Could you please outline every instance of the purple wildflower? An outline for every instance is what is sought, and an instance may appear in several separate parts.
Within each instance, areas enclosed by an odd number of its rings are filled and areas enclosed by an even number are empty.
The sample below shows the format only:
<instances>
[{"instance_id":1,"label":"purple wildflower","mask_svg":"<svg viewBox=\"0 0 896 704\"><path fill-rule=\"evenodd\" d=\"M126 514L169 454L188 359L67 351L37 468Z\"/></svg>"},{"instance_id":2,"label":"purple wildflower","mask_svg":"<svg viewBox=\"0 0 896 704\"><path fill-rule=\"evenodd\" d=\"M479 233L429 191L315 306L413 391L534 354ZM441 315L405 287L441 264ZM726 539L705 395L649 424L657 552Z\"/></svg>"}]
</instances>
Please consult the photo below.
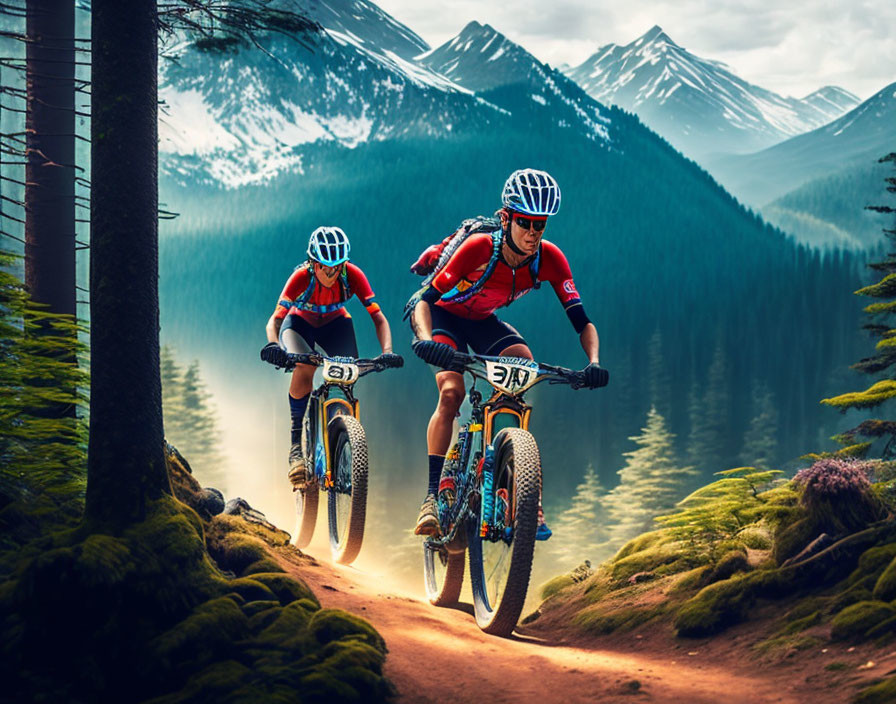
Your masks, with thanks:
<instances>
[{"instance_id":1,"label":"purple wildflower","mask_svg":"<svg viewBox=\"0 0 896 704\"><path fill-rule=\"evenodd\" d=\"M874 465L873 462L850 459L828 458L817 461L810 467L799 471L794 478L795 483L803 488L804 492L818 497L832 498L846 494L863 493L870 488L870 482L868 476Z\"/></svg>"}]
</instances>

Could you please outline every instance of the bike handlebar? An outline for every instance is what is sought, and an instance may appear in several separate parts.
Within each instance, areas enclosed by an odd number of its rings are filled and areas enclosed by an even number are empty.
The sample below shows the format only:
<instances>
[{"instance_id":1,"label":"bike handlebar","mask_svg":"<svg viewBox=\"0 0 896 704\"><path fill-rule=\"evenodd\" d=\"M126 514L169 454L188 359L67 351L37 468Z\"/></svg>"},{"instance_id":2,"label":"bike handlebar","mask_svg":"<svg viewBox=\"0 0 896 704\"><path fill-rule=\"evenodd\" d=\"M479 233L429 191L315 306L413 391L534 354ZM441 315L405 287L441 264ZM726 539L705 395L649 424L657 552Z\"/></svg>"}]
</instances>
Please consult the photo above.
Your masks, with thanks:
<instances>
[{"instance_id":1,"label":"bike handlebar","mask_svg":"<svg viewBox=\"0 0 896 704\"><path fill-rule=\"evenodd\" d=\"M286 353L287 362L283 368L285 372L290 372L299 364L307 364L318 367L323 365L326 360L337 362L341 361L353 364L359 367L359 377L370 373L383 371L389 368L398 368L403 366L403 359L399 356L389 357L384 360L376 359L343 357L339 359L318 353Z\"/></svg>"},{"instance_id":2,"label":"bike handlebar","mask_svg":"<svg viewBox=\"0 0 896 704\"><path fill-rule=\"evenodd\" d=\"M573 389L579 389L585 387L585 373L580 370L575 370L538 362L538 378L535 383L546 381L552 384L567 384ZM507 361L508 358L490 356L475 354L469 354L456 351L453 356L454 365L460 364L473 375L488 379L472 365L478 362L496 362Z\"/></svg>"}]
</instances>

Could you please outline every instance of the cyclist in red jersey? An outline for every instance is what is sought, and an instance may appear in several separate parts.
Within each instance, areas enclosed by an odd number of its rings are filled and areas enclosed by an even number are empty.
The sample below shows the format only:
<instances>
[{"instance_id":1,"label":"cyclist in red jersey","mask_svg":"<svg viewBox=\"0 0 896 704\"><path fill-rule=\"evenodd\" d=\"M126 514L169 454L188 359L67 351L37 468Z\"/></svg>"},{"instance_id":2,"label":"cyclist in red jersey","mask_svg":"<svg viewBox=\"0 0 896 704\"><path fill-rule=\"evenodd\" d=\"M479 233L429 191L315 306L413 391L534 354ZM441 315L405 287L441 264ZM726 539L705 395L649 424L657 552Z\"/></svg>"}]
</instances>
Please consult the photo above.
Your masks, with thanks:
<instances>
[{"instance_id":1,"label":"cyclist in red jersey","mask_svg":"<svg viewBox=\"0 0 896 704\"><path fill-rule=\"evenodd\" d=\"M502 196L503 207L499 212L503 236L499 256L484 284L475 283L488 271L494 250L492 235L487 233L470 235L435 277L414 308L410 321L415 335L413 347L416 354L428 363L441 368L435 375L440 398L427 430L429 461L429 487L415 529L416 534L437 534L439 530L436 496L441 469L452 435L453 423L465 395L463 375L450 369L455 350L466 352L468 346L481 355L533 358L532 352L518 331L495 316L496 309L508 305L545 281L550 283L579 337L590 364L584 368L586 385L591 388L607 385L609 373L599 365L599 340L596 328L585 313L566 258L558 247L542 238L548 217L559 210L560 192L556 181L546 172L527 169L514 172L507 180ZM545 539L551 535L540 511L539 538ZM476 285L480 286L472 296L466 297L462 293Z\"/></svg>"},{"instance_id":2,"label":"cyclist in red jersey","mask_svg":"<svg viewBox=\"0 0 896 704\"><path fill-rule=\"evenodd\" d=\"M276 308L266 326L268 342L261 354L263 360L282 366L286 364L286 353L304 353L312 351L317 346L330 356L358 357L357 345L351 316L345 308L345 303L353 296L357 296L371 316L383 352L380 358L393 357L390 327L375 298L368 280L360 268L348 261L350 246L345 233L337 227L320 227L312 233L307 250L308 261L296 269L285 284ZM302 454L301 440L302 424L311 391L315 366L300 364L293 371L289 391L291 419L291 447L289 455L289 478L295 490L302 488L306 480L306 461Z\"/></svg>"}]
</instances>

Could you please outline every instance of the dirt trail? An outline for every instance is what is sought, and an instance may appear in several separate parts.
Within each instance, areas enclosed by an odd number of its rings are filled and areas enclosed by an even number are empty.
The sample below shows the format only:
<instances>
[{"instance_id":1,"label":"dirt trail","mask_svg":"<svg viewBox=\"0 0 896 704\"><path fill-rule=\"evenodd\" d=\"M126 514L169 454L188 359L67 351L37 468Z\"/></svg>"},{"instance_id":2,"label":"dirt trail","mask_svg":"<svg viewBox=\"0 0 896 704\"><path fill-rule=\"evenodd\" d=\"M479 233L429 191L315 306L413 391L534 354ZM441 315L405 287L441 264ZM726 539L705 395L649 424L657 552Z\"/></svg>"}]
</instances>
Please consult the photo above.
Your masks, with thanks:
<instances>
[{"instance_id":1,"label":"dirt trail","mask_svg":"<svg viewBox=\"0 0 896 704\"><path fill-rule=\"evenodd\" d=\"M661 703L715 704L721 700L728 704L793 703L806 702L806 681L792 672L780 672L775 676L745 656L735 671L736 660L689 657L687 648L657 653L644 641L644 651L620 652L597 648L553 644L519 635L508 640L485 635L477 628L469 603L454 609L436 608L387 584L382 577L330 563L325 557L317 557L319 564L284 562L284 567L308 583L325 607L343 608L367 618L384 637L389 649L385 672L397 687L401 703L465 702L485 697L494 702L560 702L566 704L645 701ZM823 695L811 697L814 704L832 700ZM795 690L797 683L802 686L802 693Z\"/></svg>"}]
</instances>

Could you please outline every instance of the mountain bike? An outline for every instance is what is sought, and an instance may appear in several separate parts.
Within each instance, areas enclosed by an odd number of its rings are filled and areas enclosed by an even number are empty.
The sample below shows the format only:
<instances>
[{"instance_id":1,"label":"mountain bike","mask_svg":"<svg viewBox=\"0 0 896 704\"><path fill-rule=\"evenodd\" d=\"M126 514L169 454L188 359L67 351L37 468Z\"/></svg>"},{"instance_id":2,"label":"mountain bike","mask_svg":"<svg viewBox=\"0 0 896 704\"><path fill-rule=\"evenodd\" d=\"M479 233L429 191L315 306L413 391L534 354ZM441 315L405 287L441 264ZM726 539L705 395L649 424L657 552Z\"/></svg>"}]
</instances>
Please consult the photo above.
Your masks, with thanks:
<instances>
[{"instance_id":1,"label":"mountain bike","mask_svg":"<svg viewBox=\"0 0 896 704\"><path fill-rule=\"evenodd\" d=\"M285 370L290 371L299 363L322 367L323 382L311 393L303 424L302 445L308 467L305 488L295 491L296 521L294 544L300 548L307 546L312 539L318 514L319 499L322 492L327 494L329 539L333 561L348 565L357 557L362 544L365 524L368 471L368 451L365 433L359 419L359 401L354 397L353 386L362 376L401 365L400 358L393 363L348 357L330 357L315 353L287 354L289 362Z\"/></svg>"},{"instance_id":2,"label":"mountain bike","mask_svg":"<svg viewBox=\"0 0 896 704\"><path fill-rule=\"evenodd\" d=\"M468 552L476 622L484 632L507 637L515 628L525 602L534 553L542 486L540 455L535 439L527 430L532 408L523 401L523 394L537 383L566 384L575 389L584 387L584 373L515 357L493 357L455 353L453 360L474 378L468 397L472 411L460 427L457 440L445 458L439 486L438 505L441 535L424 539L424 571L427 596L432 605L443 606L457 603L464 576L464 552ZM485 380L495 390L486 401L476 387L477 379Z\"/></svg>"}]
</instances>

